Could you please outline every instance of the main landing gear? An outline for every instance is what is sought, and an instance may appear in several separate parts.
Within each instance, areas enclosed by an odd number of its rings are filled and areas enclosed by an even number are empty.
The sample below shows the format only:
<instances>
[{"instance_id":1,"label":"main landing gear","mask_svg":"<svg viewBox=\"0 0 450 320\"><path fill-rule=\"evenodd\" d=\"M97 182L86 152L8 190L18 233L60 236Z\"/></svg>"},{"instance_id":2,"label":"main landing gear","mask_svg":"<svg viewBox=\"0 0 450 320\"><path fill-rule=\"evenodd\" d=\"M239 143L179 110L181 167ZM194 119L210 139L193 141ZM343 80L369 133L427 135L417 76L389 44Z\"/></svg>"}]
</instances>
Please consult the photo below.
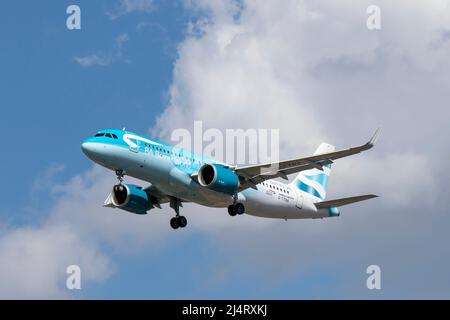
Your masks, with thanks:
<instances>
[{"instance_id":1,"label":"main landing gear","mask_svg":"<svg viewBox=\"0 0 450 320\"><path fill-rule=\"evenodd\" d=\"M174 229L183 228L187 226L187 219L179 214L179 208L183 206L180 199L173 197L171 197L170 202L170 207L174 209L176 216L170 219L170 226Z\"/></svg>"},{"instance_id":2,"label":"main landing gear","mask_svg":"<svg viewBox=\"0 0 450 320\"><path fill-rule=\"evenodd\" d=\"M245 211L245 207L244 206L242 203L236 203L229 206L228 207L228 212L230 216L242 215Z\"/></svg>"},{"instance_id":3,"label":"main landing gear","mask_svg":"<svg viewBox=\"0 0 450 320\"><path fill-rule=\"evenodd\" d=\"M171 218L170 222L170 226L174 229L182 228L186 227L187 223L187 219L183 216L176 216L172 218Z\"/></svg>"}]
</instances>

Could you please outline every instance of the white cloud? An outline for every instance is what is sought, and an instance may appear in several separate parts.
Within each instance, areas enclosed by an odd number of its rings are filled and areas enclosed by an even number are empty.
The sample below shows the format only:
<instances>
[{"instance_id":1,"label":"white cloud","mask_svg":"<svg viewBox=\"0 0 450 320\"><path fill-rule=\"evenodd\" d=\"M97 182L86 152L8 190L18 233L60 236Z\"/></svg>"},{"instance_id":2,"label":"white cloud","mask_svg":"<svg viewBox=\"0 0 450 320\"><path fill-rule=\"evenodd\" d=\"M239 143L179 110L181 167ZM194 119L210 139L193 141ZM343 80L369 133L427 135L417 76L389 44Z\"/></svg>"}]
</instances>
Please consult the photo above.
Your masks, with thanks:
<instances>
[{"instance_id":1,"label":"white cloud","mask_svg":"<svg viewBox=\"0 0 450 320\"><path fill-rule=\"evenodd\" d=\"M413 171L411 153L419 153L418 171L430 173L428 153L413 146L415 138L423 139L423 134L409 130L408 123L401 118L410 113L409 124L419 125L424 119L440 126L444 122L425 112L419 103L411 101L411 94L423 93L422 98L439 95L438 103L434 102L432 108L437 112L449 113L443 101L444 91L426 81L437 82L449 69L439 67L439 63L449 50L443 46L438 56L430 43L433 34L450 27L449 13L442 12L446 5L443 1L424 11L419 2L405 4L386 2L381 3L384 27L381 31L370 32L365 25L367 3L342 2L334 4L326 1L310 2L286 1L281 5L271 2L245 1L238 20L228 1L190 1L189 6L206 10L210 16L219 18L201 22L203 34L189 36L180 46L179 57L174 70L174 81L170 89L170 105L159 118L153 133L169 137L172 130L179 127L191 127L195 119L202 119L209 127L224 128L280 128L283 152L287 156L309 154L322 139L341 146L363 142L379 124L385 127L381 141L388 144L390 157L401 163L397 169ZM380 153L379 148L363 156L370 159ZM429 74L425 66L435 66L437 74ZM424 80L410 82L411 73ZM435 135L431 130L426 136L433 141ZM398 145L392 145L389 141L397 141ZM428 179L423 183L434 183ZM404 60L411 64L406 67Z\"/></svg>"},{"instance_id":2,"label":"white cloud","mask_svg":"<svg viewBox=\"0 0 450 320\"><path fill-rule=\"evenodd\" d=\"M129 37L127 33L122 33L116 37L115 40L115 47L117 51L117 53L120 57L122 55L123 45L127 42L129 41Z\"/></svg>"},{"instance_id":3,"label":"white cloud","mask_svg":"<svg viewBox=\"0 0 450 320\"><path fill-rule=\"evenodd\" d=\"M60 173L64 171L65 167L63 164L57 163L53 163L45 170L41 176L36 177L34 181L33 182L32 188L32 192L36 193L42 190L49 188L51 188L54 177L55 177Z\"/></svg>"},{"instance_id":4,"label":"white cloud","mask_svg":"<svg viewBox=\"0 0 450 320\"><path fill-rule=\"evenodd\" d=\"M108 12L107 15L113 20L125 15L136 12L149 13L153 11L154 7L153 0L120 0L120 1L116 8L113 12Z\"/></svg>"},{"instance_id":5,"label":"white cloud","mask_svg":"<svg viewBox=\"0 0 450 320\"><path fill-rule=\"evenodd\" d=\"M98 249L97 245L83 239L79 235L72 227L66 224L54 225L49 223L39 227L24 227L7 229L0 237L0 298L23 298L38 299L47 298L71 298L71 292L65 288L67 275L66 268L73 264L79 265L82 271L82 285L94 281L102 281L110 275L113 268L108 258Z\"/></svg>"},{"instance_id":6,"label":"white cloud","mask_svg":"<svg viewBox=\"0 0 450 320\"><path fill-rule=\"evenodd\" d=\"M80 292L82 296L84 288L92 283L104 281L115 271L115 267L102 248L103 244L111 246L119 253L135 253L144 247L148 250L152 248L159 248L165 244L164 239L172 237L181 237L168 232L168 208L153 215L143 216L130 214L124 211L102 208L103 200L116 182L113 174L108 174L105 169L96 166L82 174L75 176L64 184L54 183L47 193L57 198L45 212L40 213L45 216L44 221L32 226L10 226L6 224L0 224L0 298L70 298L74 293L66 289L66 267L73 264L81 266L82 278L82 288ZM42 176L39 182L49 185ZM129 183L134 180L128 178Z\"/></svg>"},{"instance_id":7,"label":"white cloud","mask_svg":"<svg viewBox=\"0 0 450 320\"><path fill-rule=\"evenodd\" d=\"M107 53L97 53L91 54L84 56L78 57L80 56L76 56L72 59L82 67L89 67L98 66L103 67L108 66L117 61L123 59L123 48L125 43L129 41L129 35L126 33L120 33L114 40L114 46L112 51Z\"/></svg>"},{"instance_id":8,"label":"white cloud","mask_svg":"<svg viewBox=\"0 0 450 320\"><path fill-rule=\"evenodd\" d=\"M83 67L100 66L106 66L110 65L112 61L112 57L108 56L100 56L96 54L86 55L88 56L78 57L74 57L74 59L79 65Z\"/></svg>"},{"instance_id":9,"label":"white cloud","mask_svg":"<svg viewBox=\"0 0 450 320\"><path fill-rule=\"evenodd\" d=\"M441 204L440 190L448 189L448 183L440 178L446 167L445 159L450 153L444 138L450 134L447 121L450 115L447 103L450 46L442 36L442 30L450 30L450 14L447 1L438 1L426 9L420 1L381 2L382 31L369 31L366 27L366 9L372 2L288 1L245 1L242 7L220 1L188 1L188 7L204 13L205 17L191 27L192 33L180 46L170 93L170 103L151 132L168 138L172 130L179 127L192 128L193 120L202 120L208 128L281 128L281 157L310 154L318 143L323 140L344 147L363 142L378 125L384 128L378 147L352 159L337 160L334 166L329 196L346 196L364 193L378 193L382 198L343 208L343 216L336 220L314 221L293 221L288 225L275 221L253 221L242 219L241 230L234 232L219 220L229 232L222 232L215 222L203 220L203 227L218 243L215 269L217 278L232 280L243 274L258 278L285 279L324 266L341 267L341 276L356 287L354 278L364 278L365 261L380 261L398 276L390 281L396 285L387 294L412 297L427 296L423 291L407 291L402 286L409 282L400 272L407 264L414 276L427 278L430 296L440 296L445 291L441 279L449 279L443 269L433 275L431 262L416 268L426 254L428 261L444 258L447 267L450 263L449 250L427 250L436 244L425 236L440 225L444 208L450 204L446 198ZM350 296L369 294L343 284L339 290ZM416 250L402 250L405 241L421 241ZM351 261L347 253L352 251L358 261ZM408 284L417 289L425 284L421 283ZM349 274L361 270L361 277ZM446 237L441 228L439 237Z\"/></svg>"}]
</instances>

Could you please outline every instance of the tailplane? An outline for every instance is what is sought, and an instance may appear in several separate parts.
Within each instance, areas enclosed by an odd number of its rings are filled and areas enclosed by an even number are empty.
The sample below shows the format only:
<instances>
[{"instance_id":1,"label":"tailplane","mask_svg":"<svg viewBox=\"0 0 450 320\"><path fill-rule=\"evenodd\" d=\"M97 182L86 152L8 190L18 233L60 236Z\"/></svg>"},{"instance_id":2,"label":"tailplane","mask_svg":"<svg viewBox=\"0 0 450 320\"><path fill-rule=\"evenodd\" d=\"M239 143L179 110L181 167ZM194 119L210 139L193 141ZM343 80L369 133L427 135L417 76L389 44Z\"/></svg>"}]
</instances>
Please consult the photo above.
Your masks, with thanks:
<instances>
[{"instance_id":1,"label":"tailplane","mask_svg":"<svg viewBox=\"0 0 450 320\"><path fill-rule=\"evenodd\" d=\"M372 194L369 194L365 195L337 199L315 203L315 205L317 209L321 209L325 208L330 209L354 203L378 197L377 195Z\"/></svg>"}]
</instances>

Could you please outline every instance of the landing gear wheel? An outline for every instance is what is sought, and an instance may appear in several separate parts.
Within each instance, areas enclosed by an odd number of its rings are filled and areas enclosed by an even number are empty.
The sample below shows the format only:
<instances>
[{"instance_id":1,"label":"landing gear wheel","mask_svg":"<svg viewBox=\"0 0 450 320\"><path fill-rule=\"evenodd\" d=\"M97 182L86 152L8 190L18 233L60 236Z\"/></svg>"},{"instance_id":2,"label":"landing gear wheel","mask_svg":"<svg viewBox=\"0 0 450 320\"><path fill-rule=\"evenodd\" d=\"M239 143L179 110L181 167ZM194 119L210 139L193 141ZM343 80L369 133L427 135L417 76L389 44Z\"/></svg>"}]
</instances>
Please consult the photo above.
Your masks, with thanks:
<instances>
[{"instance_id":1,"label":"landing gear wheel","mask_svg":"<svg viewBox=\"0 0 450 320\"><path fill-rule=\"evenodd\" d=\"M242 215L245 211L245 208L243 204L242 203L238 203L234 205L235 209L235 210L238 215Z\"/></svg>"},{"instance_id":2,"label":"landing gear wheel","mask_svg":"<svg viewBox=\"0 0 450 320\"><path fill-rule=\"evenodd\" d=\"M179 226L179 222L177 218L178 217L174 217L173 218L172 217L170 221L170 225L173 229L177 229L181 226Z\"/></svg>"},{"instance_id":3,"label":"landing gear wheel","mask_svg":"<svg viewBox=\"0 0 450 320\"><path fill-rule=\"evenodd\" d=\"M182 228L186 227L187 225L187 219L183 216L178 216L177 219L178 221L177 222L179 227Z\"/></svg>"},{"instance_id":4,"label":"landing gear wheel","mask_svg":"<svg viewBox=\"0 0 450 320\"><path fill-rule=\"evenodd\" d=\"M234 205L230 205L229 207L228 205L228 212L230 216L236 216L237 212L235 207Z\"/></svg>"}]
</instances>

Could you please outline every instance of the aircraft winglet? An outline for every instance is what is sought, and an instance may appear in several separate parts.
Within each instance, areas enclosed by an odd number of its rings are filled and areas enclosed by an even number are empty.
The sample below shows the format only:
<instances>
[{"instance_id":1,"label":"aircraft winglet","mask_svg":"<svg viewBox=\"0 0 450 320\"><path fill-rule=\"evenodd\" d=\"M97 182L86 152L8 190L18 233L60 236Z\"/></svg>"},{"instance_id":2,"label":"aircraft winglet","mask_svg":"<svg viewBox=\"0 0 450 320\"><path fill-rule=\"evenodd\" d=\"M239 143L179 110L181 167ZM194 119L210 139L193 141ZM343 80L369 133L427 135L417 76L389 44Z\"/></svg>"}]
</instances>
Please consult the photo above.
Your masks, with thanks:
<instances>
[{"instance_id":1,"label":"aircraft winglet","mask_svg":"<svg viewBox=\"0 0 450 320\"><path fill-rule=\"evenodd\" d=\"M381 131L381 127L378 127L374 134L367 144L371 147L373 147L376 143L377 140L379 136Z\"/></svg>"}]
</instances>

